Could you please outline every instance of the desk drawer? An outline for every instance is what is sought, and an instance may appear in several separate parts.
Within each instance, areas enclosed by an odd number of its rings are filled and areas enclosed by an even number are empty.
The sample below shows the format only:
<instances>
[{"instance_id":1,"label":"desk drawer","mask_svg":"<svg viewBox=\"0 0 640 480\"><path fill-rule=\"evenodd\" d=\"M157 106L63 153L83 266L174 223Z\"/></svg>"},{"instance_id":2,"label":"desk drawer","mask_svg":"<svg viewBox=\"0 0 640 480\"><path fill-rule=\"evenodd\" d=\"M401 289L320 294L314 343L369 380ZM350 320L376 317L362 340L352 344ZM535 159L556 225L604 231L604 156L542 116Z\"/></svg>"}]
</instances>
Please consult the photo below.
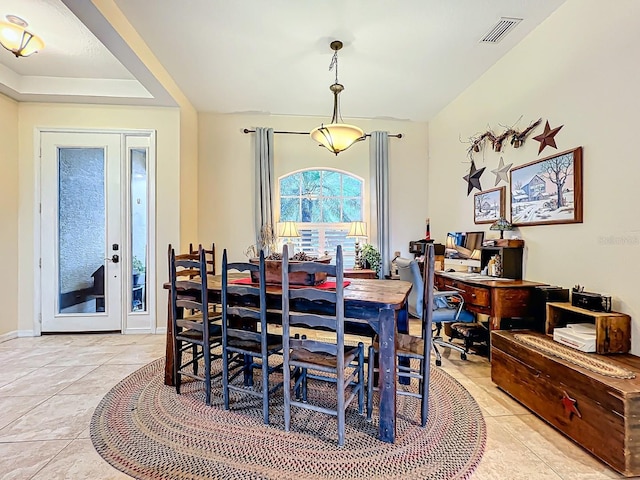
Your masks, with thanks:
<instances>
[{"instance_id":1,"label":"desk drawer","mask_svg":"<svg viewBox=\"0 0 640 480\"><path fill-rule=\"evenodd\" d=\"M468 306L473 306L489 308L491 304L491 300L490 289L481 287L473 286L453 279L442 277L437 277L436 286L441 290L453 290L459 292Z\"/></svg>"}]
</instances>

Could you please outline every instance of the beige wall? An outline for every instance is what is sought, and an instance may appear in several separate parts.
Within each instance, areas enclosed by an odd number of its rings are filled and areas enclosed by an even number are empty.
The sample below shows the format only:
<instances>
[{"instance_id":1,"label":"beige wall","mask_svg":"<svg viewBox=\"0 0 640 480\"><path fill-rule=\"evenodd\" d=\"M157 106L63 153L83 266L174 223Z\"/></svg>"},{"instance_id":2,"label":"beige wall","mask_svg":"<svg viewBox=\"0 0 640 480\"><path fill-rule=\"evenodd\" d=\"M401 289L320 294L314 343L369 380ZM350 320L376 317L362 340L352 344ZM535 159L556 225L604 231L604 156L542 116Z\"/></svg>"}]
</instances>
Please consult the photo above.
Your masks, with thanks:
<instances>
[{"instance_id":1,"label":"beige wall","mask_svg":"<svg viewBox=\"0 0 640 480\"><path fill-rule=\"evenodd\" d=\"M19 276L17 255L18 247L18 190L19 168L18 143L18 103L0 94L0 150L0 209L0 261L4 274L3 287L0 291L0 305L2 305L2 315L0 315L0 335L17 330L18 306L18 282Z\"/></svg>"},{"instance_id":2,"label":"beige wall","mask_svg":"<svg viewBox=\"0 0 640 480\"><path fill-rule=\"evenodd\" d=\"M475 156L478 168L487 167L481 179L483 188L493 188L495 178L491 170L497 168L499 157L516 166L582 145L584 149L584 222L580 224L533 226L520 228L517 232L526 241L525 262L526 278L569 287L581 283L588 291L607 292L614 296L613 308L632 315L632 352L640 355L640 297L637 292L640 263L640 215L637 211L640 168L636 143L638 127L640 66L636 60L640 53L640 31L637 20L640 16L640 1L618 0L613 9L609 3L596 0L569 0L565 4L444 110L430 124L429 199L433 234L441 241L448 230L489 229L473 222L473 195L466 197L466 185L462 178L468 169L466 150L469 145L459 142L492 127L498 132L505 125L517 124L521 129L540 117L550 122L551 127L564 126L556 137L558 150L548 147L538 156L539 143L531 138L543 131L540 126L519 150L507 145L500 154L487 150Z\"/></svg>"},{"instance_id":3,"label":"beige wall","mask_svg":"<svg viewBox=\"0 0 640 480\"><path fill-rule=\"evenodd\" d=\"M82 129L138 129L155 130L157 134L157 165L156 169L157 187L156 193L157 209L156 237L157 247L156 251L157 277L160 284L168 277L166 255L166 247L168 243L178 244L180 239L180 112L178 108L163 108L21 103L19 107L19 157L20 167L19 190L19 259L18 330L27 332L33 330L34 308L34 235L34 221L36 193L35 188L34 137L37 128ZM166 291L156 286L158 327L166 327Z\"/></svg>"},{"instance_id":4,"label":"beige wall","mask_svg":"<svg viewBox=\"0 0 640 480\"><path fill-rule=\"evenodd\" d=\"M226 247L232 259L244 259L243 251L256 241L253 222L255 182L253 164L255 135L242 133L242 128L267 127L285 131L309 131L325 119L306 117L294 117L259 115L232 115L200 114L199 119L199 241L207 243L215 241L219 258ZM349 120L366 131L385 130L391 134L402 133L403 139L389 138L391 229L391 253L397 249L408 255L408 241L424 237L424 224L427 208L426 179L427 159L427 124L402 121L353 119ZM370 182L368 140L353 146L336 156L318 146L306 135L290 135L276 134L274 140L275 178L308 167L328 167L343 170L364 178L368 199ZM368 201L364 208L368 215L369 207Z\"/></svg>"}]
</instances>

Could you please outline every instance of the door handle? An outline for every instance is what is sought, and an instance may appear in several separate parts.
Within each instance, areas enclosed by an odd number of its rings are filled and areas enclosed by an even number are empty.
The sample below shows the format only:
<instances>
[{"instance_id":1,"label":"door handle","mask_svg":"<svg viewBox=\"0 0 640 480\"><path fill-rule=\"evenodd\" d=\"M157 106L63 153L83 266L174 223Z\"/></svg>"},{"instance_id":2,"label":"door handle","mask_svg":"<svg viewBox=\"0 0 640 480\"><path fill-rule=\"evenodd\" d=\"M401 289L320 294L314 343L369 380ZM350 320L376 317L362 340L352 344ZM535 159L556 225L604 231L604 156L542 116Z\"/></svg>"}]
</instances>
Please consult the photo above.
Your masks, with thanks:
<instances>
[{"instance_id":1,"label":"door handle","mask_svg":"<svg viewBox=\"0 0 640 480\"><path fill-rule=\"evenodd\" d=\"M111 258L106 257L105 260L110 261L114 263L119 263L119 255L115 254L113 254Z\"/></svg>"}]
</instances>

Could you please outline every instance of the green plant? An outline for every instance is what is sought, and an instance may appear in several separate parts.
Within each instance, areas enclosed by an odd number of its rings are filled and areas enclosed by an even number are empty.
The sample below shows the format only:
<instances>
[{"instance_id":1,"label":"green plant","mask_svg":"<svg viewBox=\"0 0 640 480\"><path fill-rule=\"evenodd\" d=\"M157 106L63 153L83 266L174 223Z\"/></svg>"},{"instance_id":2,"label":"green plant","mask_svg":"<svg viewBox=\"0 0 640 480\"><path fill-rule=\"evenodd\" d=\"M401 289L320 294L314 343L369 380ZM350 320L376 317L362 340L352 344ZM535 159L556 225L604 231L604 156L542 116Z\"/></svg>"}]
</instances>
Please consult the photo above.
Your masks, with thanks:
<instances>
[{"instance_id":1,"label":"green plant","mask_svg":"<svg viewBox=\"0 0 640 480\"><path fill-rule=\"evenodd\" d=\"M132 259L132 269L133 273L141 274L145 273L146 270L145 265L142 260L141 260L136 256L134 255Z\"/></svg>"},{"instance_id":2,"label":"green plant","mask_svg":"<svg viewBox=\"0 0 640 480\"><path fill-rule=\"evenodd\" d=\"M379 274L381 263L381 255L379 251L373 246L369 244L364 244L361 249L360 257L363 262L372 270Z\"/></svg>"}]
</instances>

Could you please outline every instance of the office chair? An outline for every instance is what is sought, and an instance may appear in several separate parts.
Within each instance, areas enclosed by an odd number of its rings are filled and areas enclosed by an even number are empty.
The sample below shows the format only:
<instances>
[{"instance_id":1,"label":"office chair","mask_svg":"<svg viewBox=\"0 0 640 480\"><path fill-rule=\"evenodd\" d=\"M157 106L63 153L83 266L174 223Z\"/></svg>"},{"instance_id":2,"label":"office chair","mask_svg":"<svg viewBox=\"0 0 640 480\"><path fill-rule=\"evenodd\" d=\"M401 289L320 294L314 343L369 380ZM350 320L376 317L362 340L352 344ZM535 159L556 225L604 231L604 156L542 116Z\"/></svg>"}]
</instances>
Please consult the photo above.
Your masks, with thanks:
<instances>
[{"instance_id":1,"label":"office chair","mask_svg":"<svg viewBox=\"0 0 640 480\"><path fill-rule=\"evenodd\" d=\"M435 333L432 340L432 344L436 357L436 365L440 366L442 362L440 350L436 347L440 346L460 352L462 360L466 360L467 351L464 347L445 341L440 335L443 323L464 322L474 322L475 318L471 313L463 309L464 299L460 294L454 291L434 291L433 323L435 324ZM411 316L422 319L423 305L424 280L419 268L417 261L399 257L396 261L400 280L411 282L413 286L408 299L408 309Z\"/></svg>"}]
</instances>

